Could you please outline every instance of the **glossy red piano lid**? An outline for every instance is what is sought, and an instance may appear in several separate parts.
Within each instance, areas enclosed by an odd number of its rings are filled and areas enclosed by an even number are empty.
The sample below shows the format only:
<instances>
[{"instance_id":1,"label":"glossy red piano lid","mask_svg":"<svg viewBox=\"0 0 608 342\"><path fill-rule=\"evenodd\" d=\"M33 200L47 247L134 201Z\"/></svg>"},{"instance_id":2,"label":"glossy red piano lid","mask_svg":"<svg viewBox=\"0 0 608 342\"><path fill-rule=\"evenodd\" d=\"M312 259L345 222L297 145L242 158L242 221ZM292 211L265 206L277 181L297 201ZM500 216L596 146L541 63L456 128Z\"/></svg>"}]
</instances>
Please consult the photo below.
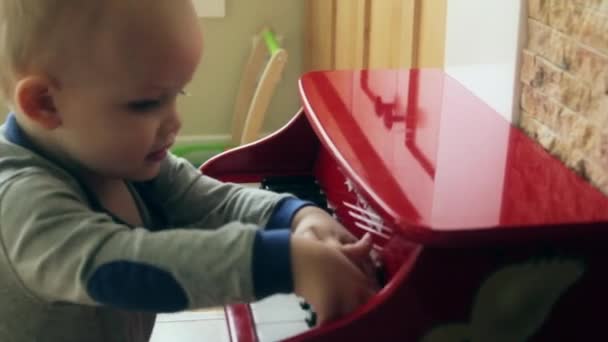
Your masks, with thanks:
<instances>
[{"instance_id":1,"label":"glossy red piano lid","mask_svg":"<svg viewBox=\"0 0 608 342\"><path fill-rule=\"evenodd\" d=\"M391 70L316 72L307 74L301 79L300 88L308 118L323 143L338 159L344 170L381 212L403 229L427 233L440 233L509 227L530 227L542 225L566 225L608 222L608 199L564 166L459 83L439 70Z\"/></svg>"}]
</instances>

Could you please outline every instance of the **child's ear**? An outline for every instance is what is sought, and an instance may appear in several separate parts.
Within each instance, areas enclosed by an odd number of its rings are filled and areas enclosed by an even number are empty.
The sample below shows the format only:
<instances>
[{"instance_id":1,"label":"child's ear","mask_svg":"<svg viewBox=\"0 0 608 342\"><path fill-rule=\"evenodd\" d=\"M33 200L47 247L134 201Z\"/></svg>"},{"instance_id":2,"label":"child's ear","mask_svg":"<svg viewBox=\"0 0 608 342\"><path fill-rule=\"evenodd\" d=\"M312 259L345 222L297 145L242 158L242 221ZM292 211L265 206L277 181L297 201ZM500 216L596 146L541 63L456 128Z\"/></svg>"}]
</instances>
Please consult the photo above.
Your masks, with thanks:
<instances>
[{"instance_id":1,"label":"child's ear","mask_svg":"<svg viewBox=\"0 0 608 342\"><path fill-rule=\"evenodd\" d=\"M17 84L15 91L15 102L17 106L21 111L26 116L43 127L50 130L54 129L61 125L61 119L57 111L52 94L53 83L49 78L41 76L29 76L20 80Z\"/></svg>"}]
</instances>

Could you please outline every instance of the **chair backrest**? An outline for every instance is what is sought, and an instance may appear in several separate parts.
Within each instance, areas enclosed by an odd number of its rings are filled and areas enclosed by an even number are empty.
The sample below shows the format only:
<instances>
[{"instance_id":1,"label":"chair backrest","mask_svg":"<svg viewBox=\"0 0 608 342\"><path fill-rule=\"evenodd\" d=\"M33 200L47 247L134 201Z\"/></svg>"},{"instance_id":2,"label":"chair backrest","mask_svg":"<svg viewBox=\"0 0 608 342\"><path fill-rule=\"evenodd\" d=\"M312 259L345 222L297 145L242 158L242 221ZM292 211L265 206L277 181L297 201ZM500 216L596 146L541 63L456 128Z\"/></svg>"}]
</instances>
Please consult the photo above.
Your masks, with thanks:
<instances>
[{"instance_id":1,"label":"chair backrest","mask_svg":"<svg viewBox=\"0 0 608 342\"><path fill-rule=\"evenodd\" d=\"M270 103L275 90L281 78L288 59L288 52L280 47L273 32L269 29L265 28L253 38L253 46L242 76L234 108L231 145L236 146L249 143L258 139Z\"/></svg>"}]
</instances>

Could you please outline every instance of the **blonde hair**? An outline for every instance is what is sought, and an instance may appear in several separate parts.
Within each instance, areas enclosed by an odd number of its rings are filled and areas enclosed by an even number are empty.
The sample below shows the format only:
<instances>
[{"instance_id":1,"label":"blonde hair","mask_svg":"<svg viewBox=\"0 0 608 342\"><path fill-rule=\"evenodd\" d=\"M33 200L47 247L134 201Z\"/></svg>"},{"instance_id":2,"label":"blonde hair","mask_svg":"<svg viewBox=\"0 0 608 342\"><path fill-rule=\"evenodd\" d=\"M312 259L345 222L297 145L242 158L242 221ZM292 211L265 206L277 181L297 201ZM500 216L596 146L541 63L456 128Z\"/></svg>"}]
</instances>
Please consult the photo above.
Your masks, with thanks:
<instances>
[{"instance_id":1,"label":"blonde hair","mask_svg":"<svg viewBox=\"0 0 608 342\"><path fill-rule=\"evenodd\" d=\"M0 99L10 104L15 84L19 75L30 71L44 71L66 53L65 48L70 40L65 37L66 33L77 33L84 28L78 24L92 25L92 15L99 14L99 5L109 0L0 0Z\"/></svg>"}]
</instances>

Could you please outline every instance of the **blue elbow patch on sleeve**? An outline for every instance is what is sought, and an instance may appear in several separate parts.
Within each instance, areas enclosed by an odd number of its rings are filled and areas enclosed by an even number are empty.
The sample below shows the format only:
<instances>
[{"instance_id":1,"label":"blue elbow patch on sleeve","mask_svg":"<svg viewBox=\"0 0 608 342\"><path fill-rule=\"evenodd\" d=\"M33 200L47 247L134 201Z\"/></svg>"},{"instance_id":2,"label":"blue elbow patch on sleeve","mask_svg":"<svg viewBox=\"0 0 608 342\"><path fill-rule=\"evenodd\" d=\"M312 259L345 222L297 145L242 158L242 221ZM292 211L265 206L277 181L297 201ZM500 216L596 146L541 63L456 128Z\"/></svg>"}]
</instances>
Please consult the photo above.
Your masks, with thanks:
<instances>
[{"instance_id":1,"label":"blue elbow patch on sleeve","mask_svg":"<svg viewBox=\"0 0 608 342\"><path fill-rule=\"evenodd\" d=\"M97 269L87 284L88 293L93 299L103 304L127 310L162 312L169 312L182 311L188 307L188 300L184 290L170 273L149 265L127 261L118 261L102 265Z\"/></svg>"},{"instance_id":2,"label":"blue elbow patch on sleeve","mask_svg":"<svg viewBox=\"0 0 608 342\"><path fill-rule=\"evenodd\" d=\"M311 202L302 200L295 198L289 197L282 200L278 203L267 224L265 228L269 230L274 229L283 229L291 227L291 223L294 217L298 210L306 206L314 206L315 204Z\"/></svg>"},{"instance_id":3,"label":"blue elbow patch on sleeve","mask_svg":"<svg viewBox=\"0 0 608 342\"><path fill-rule=\"evenodd\" d=\"M254 240L252 268L253 275L254 293L257 298L261 298L278 293L289 293L293 292L293 279L291 265L290 243L291 231L288 229L281 230L261 231L256 232L255 240Z\"/></svg>"}]
</instances>

